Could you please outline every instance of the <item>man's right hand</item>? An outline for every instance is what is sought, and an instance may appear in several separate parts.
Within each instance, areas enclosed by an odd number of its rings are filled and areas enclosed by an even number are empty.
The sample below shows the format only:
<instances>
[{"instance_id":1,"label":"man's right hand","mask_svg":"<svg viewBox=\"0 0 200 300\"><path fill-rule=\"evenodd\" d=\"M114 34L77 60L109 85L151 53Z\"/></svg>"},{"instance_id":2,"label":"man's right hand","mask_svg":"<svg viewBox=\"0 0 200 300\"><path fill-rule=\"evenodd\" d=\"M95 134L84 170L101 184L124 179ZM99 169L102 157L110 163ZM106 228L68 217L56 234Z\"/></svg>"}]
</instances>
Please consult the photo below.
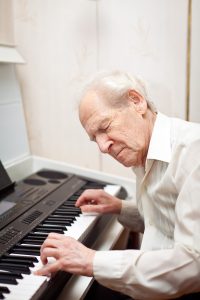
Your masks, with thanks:
<instances>
[{"instance_id":1,"label":"man's right hand","mask_svg":"<svg viewBox=\"0 0 200 300\"><path fill-rule=\"evenodd\" d=\"M82 212L93 213L97 213L106 214L110 213L115 214L119 214L121 210L122 202L120 199L107 193L103 190L99 189L88 189L90 190L85 190L77 200L75 205L76 207L80 207Z\"/></svg>"}]
</instances>

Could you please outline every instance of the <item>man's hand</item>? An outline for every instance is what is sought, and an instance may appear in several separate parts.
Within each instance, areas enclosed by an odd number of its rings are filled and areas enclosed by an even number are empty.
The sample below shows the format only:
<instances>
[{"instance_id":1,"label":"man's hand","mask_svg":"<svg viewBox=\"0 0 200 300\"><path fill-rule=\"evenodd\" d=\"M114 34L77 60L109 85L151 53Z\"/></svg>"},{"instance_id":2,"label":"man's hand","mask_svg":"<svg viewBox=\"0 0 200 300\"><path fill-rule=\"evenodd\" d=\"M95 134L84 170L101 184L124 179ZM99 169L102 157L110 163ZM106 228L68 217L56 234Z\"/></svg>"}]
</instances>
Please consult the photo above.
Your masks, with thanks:
<instances>
[{"instance_id":1,"label":"man's hand","mask_svg":"<svg viewBox=\"0 0 200 300\"><path fill-rule=\"evenodd\" d=\"M119 214L121 210L122 202L122 200L107 193L103 190L99 189L88 189L90 190L85 190L77 200L75 206L81 208L82 212L101 213L105 214L108 213Z\"/></svg>"},{"instance_id":2,"label":"man's hand","mask_svg":"<svg viewBox=\"0 0 200 300\"><path fill-rule=\"evenodd\" d=\"M44 265L45 266L33 273L36 275L47 275L55 273L60 270L68 272L75 274L89 276L93 276L93 261L95 253L95 250L90 249L86 247L82 244L76 240L70 237L67 237L61 234L54 233L50 233L45 241L41 247L41 257L40 255L41 260ZM55 258L54 262L48 264L48 258L51 257Z\"/></svg>"}]
</instances>

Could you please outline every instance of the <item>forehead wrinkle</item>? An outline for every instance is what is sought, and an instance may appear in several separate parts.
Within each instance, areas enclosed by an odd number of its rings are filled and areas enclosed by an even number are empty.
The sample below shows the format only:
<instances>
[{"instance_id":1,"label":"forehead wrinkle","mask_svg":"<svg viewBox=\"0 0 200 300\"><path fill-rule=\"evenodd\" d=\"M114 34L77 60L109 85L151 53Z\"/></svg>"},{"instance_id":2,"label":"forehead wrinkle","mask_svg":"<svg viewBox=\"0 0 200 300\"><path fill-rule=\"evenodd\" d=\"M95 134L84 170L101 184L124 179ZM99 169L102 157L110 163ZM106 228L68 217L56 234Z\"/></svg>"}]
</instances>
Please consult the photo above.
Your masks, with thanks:
<instances>
[{"instance_id":1,"label":"forehead wrinkle","mask_svg":"<svg viewBox=\"0 0 200 300\"><path fill-rule=\"evenodd\" d=\"M92 113L94 114L91 114L89 120L88 118L85 127L86 130L90 136L93 141L93 137L96 134L103 124L105 122L109 120L109 117L107 113L103 113L101 114L97 111L95 112ZM96 117L95 114L95 113L96 113Z\"/></svg>"},{"instance_id":2,"label":"forehead wrinkle","mask_svg":"<svg viewBox=\"0 0 200 300\"><path fill-rule=\"evenodd\" d=\"M100 96L94 91L88 91L82 99L79 106L79 117L83 127L84 127L88 134L90 136L94 135L98 130L101 125L102 127L102 122L103 122L107 119L109 119L110 107L107 106L104 100L101 96Z\"/></svg>"}]
</instances>

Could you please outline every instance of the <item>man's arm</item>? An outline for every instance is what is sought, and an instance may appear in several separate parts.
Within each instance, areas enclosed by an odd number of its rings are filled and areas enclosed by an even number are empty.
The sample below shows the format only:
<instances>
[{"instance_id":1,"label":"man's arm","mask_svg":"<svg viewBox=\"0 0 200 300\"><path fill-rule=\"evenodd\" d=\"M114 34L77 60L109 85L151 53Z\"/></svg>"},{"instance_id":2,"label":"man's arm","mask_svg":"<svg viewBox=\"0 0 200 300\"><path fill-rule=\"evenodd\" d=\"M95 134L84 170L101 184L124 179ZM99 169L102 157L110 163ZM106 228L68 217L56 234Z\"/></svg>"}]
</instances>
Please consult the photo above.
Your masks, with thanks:
<instances>
[{"instance_id":1,"label":"man's arm","mask_svg":"<svg viewBox=\"0 0 200 300\"><path fill-rule=\"evenodd\" d=\"M146 299L150 300L163 299L172 299L187 293L192 293L200 290L199 284L200 272L200 260L199 253L192 252L190 249L186 248L182 245L177 245L174 249L170 249L144 252L140 250L106 251L97 251L94 257L93 270L95 279L101 284L107 287L124 293L135 299Z\"/></svg>"},{"instance_id":2,"label":"man's arm","mask_svg":"<svg viewBox=\"0 0 200 300\"><path fill-rule=\"evenodd\" d=\"M134 200L126 201L127 200L122 200L122 206L120 214L118 217L118 221L125 227L129 229L134 232L138 232L143 233L144 231L144 222L136 206L136 204Z\"/></svg>"},{"instance_id":3,"label":"man's arm","mask_svg":"<svg viewBox=\"0 0 200 300\"><path fill-rule=\"evenodd\" d=\"M76 202L76 206L81 208L82 212L100 213L105 214L110 213L119 215L118 220L119 222L126 227L135 232L144 232L144 225L143 220L140 215L137 208L134 200L126 201L127 200L122 200L116 197L109 194L102 190L91 189L83 192Z\"/></svg>"}]
</instances>

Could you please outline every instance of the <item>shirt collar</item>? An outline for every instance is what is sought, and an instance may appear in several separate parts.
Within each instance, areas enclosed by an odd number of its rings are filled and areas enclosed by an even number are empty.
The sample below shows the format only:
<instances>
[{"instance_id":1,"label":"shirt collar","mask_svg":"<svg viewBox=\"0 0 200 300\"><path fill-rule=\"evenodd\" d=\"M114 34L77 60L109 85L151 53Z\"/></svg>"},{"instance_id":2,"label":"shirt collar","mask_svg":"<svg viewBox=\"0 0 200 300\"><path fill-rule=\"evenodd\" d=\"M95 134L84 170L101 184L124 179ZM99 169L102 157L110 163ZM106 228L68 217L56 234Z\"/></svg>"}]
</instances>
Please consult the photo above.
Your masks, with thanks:
<instances>
[{"instance_id":1,"label":"shirt collar","mask_svg":"<svg viewBox=\"0 0 200 300\"><path fill-rule=\"evenodd\" d=\"M171 129L170 122L170 118L158 112L154 126L151 138L147 155L147 159L146 164L148 160L158 160L163 161L169 163L171 158L171 142L170 133Z\"/></svg>"}]
</instances>

